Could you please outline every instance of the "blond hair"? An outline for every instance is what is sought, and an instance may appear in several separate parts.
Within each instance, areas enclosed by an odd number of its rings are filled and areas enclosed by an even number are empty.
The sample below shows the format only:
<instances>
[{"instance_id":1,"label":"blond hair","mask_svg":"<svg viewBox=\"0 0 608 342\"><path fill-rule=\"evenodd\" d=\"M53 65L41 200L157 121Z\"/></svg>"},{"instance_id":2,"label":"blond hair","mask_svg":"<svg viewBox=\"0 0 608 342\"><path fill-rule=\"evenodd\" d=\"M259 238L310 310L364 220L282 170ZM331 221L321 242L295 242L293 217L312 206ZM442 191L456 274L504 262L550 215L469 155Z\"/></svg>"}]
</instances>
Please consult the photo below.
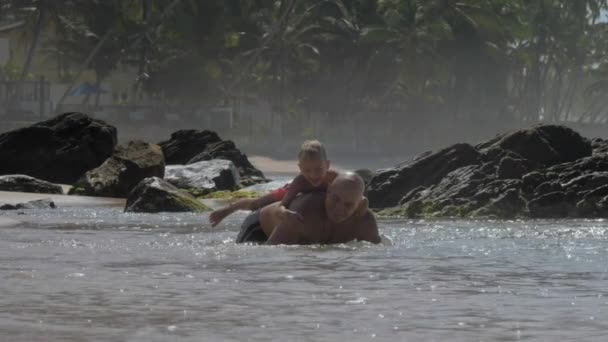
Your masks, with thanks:
<instances>
[{"instance_id":1,"label":"blond hair","mask_svg":"<svg viewBox=\"0 0 608 342\"><path fill-rule=\"evenodd\" d=\"M301 146L300 150L298 154L298 159L301 160L312 158L318 158L323 161L327 160L327 156L326 151L322 143L317 140L306 140Z\"/></svg>"}]
</instances>

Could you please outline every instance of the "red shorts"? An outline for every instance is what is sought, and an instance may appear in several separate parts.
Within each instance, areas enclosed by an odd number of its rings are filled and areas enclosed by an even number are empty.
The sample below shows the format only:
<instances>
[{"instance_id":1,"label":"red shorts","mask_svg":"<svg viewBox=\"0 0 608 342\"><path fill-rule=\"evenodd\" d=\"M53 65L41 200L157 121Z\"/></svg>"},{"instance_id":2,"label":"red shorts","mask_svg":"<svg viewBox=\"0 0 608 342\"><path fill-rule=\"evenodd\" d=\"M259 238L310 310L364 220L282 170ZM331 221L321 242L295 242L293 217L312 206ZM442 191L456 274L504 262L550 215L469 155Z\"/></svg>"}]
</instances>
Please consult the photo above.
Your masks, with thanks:
<instances>
[{"instance_id":1,"label":"red shorts","mask_svg":"<svg viewBox=\"0 0 608 342\"><path fill-rule=\"evenodd\" d=\"M289 189L289 184L286 184L285 186L275 190L270 193L271 196L273 200L277 201L281 201L284 198L287 193Z\"/></svg>"}]
</instances>

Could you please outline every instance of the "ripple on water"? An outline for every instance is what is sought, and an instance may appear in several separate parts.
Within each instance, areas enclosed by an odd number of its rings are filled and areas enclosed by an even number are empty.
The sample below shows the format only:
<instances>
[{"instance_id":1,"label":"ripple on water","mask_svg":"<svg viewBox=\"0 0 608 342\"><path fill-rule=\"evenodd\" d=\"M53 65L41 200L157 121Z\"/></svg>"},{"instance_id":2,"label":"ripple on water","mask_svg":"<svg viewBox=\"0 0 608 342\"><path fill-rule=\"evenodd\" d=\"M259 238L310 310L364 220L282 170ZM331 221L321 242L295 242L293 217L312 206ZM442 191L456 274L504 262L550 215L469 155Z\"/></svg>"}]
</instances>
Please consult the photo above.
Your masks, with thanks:
<instances>
[{"instance_id":1,"label":"ripple on water","mask_svg":"<svg viewBox=\"0 0 608 342\"><path fill-rule=\"evenodd\" d=\"M386 237L380 246L357 242L333 246L258 246L233 244L233 238L245 214L241 211L216 228L209 228L206 215L182 214L139 215L112 209L63 209L55 211L25 212L22 227L0 229L0 307L0 328L7 339L60 341L101 340L165 341L175 339L197 341L202 335L214 340L265 340L276 335L285 340L408 340L574 340L601 341L608 328L608 307L606 282L608 271L608 223L602 220L472 221L380 220L380 227Z\"/></svg>"}]
</instances>

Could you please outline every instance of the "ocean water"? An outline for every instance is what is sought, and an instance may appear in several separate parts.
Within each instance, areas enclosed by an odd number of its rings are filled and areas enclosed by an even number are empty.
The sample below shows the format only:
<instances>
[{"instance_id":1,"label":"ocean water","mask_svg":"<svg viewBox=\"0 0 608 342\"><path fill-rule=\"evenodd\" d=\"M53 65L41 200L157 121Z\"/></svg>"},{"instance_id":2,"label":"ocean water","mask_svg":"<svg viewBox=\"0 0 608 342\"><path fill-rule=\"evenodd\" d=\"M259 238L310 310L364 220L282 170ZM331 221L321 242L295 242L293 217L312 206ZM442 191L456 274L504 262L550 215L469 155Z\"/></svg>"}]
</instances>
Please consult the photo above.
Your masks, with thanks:
<instances>
[{"instance_id":1,"label":"ocean water","mask_svg":"<svg viewBox=\"0 0 608 342\"><path fill-rule=\"evenodd\" d=\"M69 207L52 210L30 210L0 213L22 222L16 226L0 228L0 341L433 341L605 341L608 336L608 222L600 220L477 221L380 220L379 225L385 241L379 245L360 243L330 246L267 246L237 245L233 241L246 212L238 212L214 229L208 225L206 214L131 214L116 208Z\"/></svg>"}]
</instances>

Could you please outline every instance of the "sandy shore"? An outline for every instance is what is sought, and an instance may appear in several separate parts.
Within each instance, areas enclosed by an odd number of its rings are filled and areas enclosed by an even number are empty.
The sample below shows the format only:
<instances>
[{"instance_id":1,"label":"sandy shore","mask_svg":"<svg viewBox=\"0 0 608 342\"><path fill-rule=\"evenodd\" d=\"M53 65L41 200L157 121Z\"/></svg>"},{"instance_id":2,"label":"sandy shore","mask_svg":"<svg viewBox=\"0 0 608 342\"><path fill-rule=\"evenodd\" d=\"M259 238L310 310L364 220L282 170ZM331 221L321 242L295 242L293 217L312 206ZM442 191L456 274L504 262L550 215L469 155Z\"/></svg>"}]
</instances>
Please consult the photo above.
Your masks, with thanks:
<instances>
[{"instance_id":1,"label":"sandy shore","mask_svg":"<svg viewBox=\"0 0 608 342\"><path fill-rule=\"evenodd\" d=\"M83 196L62 195L14 192L0 191L0 204L12 204L23 203L34 200L49 198L53 200L57 206L62 207L124 207L126 199Z\"/></svg>"},{"instance_id":2,"label":"sandy shore","mask_svg":"<svg viewBox=\"0 0 608 342\"><path fill-rule=\"evenodd\" d=\"M250 162L267 176L275 174L286 175L295 175L299 173L299 169L297 165L297 160L279 160L273 159L269 157L263 156L252 156L248 158Z\"/></svg>"}]
</instances>

